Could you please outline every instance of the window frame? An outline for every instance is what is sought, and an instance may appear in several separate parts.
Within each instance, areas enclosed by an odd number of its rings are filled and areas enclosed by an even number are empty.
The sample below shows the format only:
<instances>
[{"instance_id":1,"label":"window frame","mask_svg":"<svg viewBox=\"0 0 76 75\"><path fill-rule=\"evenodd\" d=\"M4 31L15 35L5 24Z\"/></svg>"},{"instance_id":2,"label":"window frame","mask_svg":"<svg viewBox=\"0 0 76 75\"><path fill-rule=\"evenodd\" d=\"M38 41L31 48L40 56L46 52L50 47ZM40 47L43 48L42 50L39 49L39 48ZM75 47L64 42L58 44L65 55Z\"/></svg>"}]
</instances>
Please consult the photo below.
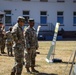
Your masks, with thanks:
<instances>
[{"instance_id":1,"label":"window frame","mask_svg":"<svg viewBox=\"0 0 76 75\"><path fill-rule=\"evenodd\" d=\"M47 26L47 11L40 11L40 22L41 26ZM46 17L46 24L42 24L41 21L41 17ZM41 15L41 12L46 12L46 15Z\"/></svg>"},{"instance_id":2,"label":"window frame","mask_svg":"<svg viewBox=\"0 0 76 75\"><path fill-rule=\"evenodd\" d=\"M5 14L5 25L7 26L11 26L12 24L12 11L10 10L4 10ZM6 17L10 17L10 22L8 24L6 21ZM10 11L10 13L6 13L9 11Z\"/></svg>"},{"instance_id":3,"label":"window frame","mask_svg":"<svg viewBox=\"0 0 76 75\"><path fill-rule=\"evenodd\" d=\"M74 25L74 18L76 18L76 14L75 16L74 13L76 13L76 11L73 12L73 26L76 26L76 22Z\"/></svg>"},{"instance_id":4,"label":"window frame","mask_svg":"<svg viewBox=\"0 0 76 75\"><path fill-rule=\"evenodd\" d=\"M65 2L65 0L57 0L57 2Z\"/></svg>"},{"instance_id":5,"label":"window frame","mask_svg":"<svg viewBox=\"0 0 76 75\"><path fill-rule=\"evenodd\" d=\"M48 2L48 0L40 0L40 2Z\"/></svg>"},{"instance_id":6,"label":"window frame","mask_svg":"<svg viewBox=\"0 0 76 75\"><path fill-rule=\"evenodd\" d=\"M60 26L64 26L64 11L57 11L57 23L58 21L58 17L62 18L61 17L63 18L63 23L61 24L60 22ZM62 15L58 15L58 13L59 13L62 12Z\"/></svg>"},{"instance_id":7,"label":"window frame","mask_svg":"<svg viewBox=\"0 0 76 75\"><path fill-rule=\"evenodd\" d=\"M32 1L30 0L21 0L24 1Z\"/></svg>"},{"instance_id":8,"label":"window frame","mask_svg":"<svg viewBox=\"0 0 76 75\"><path fill-rule=\"evenodd\" d=\"M24 19L25 17L29 17L28 19L29 19L30 17L30 11L28 10L24 10L22 11L25 12L23 11L27 12L28 11L29 13L29 14L23 14ZM25 25L29 26L28 25L28 20L27 21L26 23L25 21Z\"/></svg>"}]
</instances>

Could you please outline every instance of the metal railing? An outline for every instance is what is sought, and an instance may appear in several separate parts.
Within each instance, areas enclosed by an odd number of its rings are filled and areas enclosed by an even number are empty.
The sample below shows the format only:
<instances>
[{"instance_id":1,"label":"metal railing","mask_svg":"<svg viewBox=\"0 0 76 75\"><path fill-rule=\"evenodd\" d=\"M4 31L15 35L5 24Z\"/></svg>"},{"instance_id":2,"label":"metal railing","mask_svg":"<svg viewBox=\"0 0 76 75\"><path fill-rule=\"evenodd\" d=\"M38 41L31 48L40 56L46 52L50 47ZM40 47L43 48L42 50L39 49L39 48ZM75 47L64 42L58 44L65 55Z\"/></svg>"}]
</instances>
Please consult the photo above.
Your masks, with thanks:
<instances>
[{"instance_id":1,"label":"metal railing","mask_svg":"<svg viewBox=\"0 0 76 75\"><path fill-rule=\"evenodd\" d=\"M49 23L45 24L35 23L35 28L38 29L36 28L40 25L41 26L40 31L54 31L55 25L54 27L53 23Z\"/></svg>"}]
</instances>

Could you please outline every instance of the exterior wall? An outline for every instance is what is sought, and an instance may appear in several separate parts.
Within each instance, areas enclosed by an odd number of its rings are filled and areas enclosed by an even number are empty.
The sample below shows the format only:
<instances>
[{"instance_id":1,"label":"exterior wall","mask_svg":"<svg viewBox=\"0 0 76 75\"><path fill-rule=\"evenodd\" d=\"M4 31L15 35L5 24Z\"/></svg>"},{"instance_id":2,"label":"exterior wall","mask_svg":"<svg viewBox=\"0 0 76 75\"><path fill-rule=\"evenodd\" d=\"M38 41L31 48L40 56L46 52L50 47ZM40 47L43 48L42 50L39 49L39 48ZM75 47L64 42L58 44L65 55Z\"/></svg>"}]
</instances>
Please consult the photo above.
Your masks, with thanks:
<instances>
[{"instance_id":1,"label":"exterior wall","mask_svg":"<svg viewBox=\"0 0 76 75\"><path fill-rule=\"evenodd\" d=\"M48 0L48 2L41 2L38 0L25 1L17 0L0 0L0 10L2 11L7 10L11 10L12 12L12 25L16 23L17 19L17 17L21 15L22 16L23 16L22 11L25 10L29 10L30 12L30 17L34 18L36 23L40 23L40 11L47 11L47 23L52 23L55 27L55 25L57 21L57 11L63 11L64 13L64 26L60 26L60 30L62 28L66 31L75 31L76 30L76 26L73 26L73 12L76 11L76 3L72 3L74 2L71 0L65 0L65 2L57 2L57 0ZM47 26L44 27L43 25L41 29L48 30L50 26L47 27ZM37 24L36 27L37 29Z\"/></svg>"}]
</instances>

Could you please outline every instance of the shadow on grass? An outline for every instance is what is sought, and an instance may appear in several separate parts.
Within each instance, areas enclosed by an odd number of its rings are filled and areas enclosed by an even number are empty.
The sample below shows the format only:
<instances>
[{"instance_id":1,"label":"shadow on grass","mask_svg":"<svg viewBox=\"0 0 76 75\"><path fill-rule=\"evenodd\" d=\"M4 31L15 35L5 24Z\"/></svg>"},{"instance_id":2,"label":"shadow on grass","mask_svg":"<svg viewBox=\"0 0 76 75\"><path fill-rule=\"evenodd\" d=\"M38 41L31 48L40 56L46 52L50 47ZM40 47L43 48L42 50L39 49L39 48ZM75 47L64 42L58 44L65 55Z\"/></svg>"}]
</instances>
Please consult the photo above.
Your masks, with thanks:
<instances>
[{"instance_id":1,"label":"shadow on grass","mask_svg":"<svg viewBox=\"0 0 76 75\"><path fill-rule=\"evenodd\" d=\"M72 62L67 63L69 62L63 62L61 63L68 64L72 64ZM75 62L74 63L75 65Z\"/></svg>"},{"instance_id":2,"label":"shadow on grass","mask_svg":"<svg viewBox=\"0 0 76 75\"><path fill-rule=\"evenodd\" d=\"M42 67L40 65L36 64L35 67Z\"/></svg>"},{"instance_id":3,"label":"shadow on grass","mask_svg":"<svg viewBox=\"0 0 76 75\"><path fill-rule=\"evenodd\" d=\"M47 73L40 73L36 74L32 74L35 75L57 75L59 74L49 73L51 74Z\"/></svg>"},{"instance_id":4,"label":"shadow on grass","mask_svg":"<svg viewBox=\"0 0 76 75\"><path fill-rule=\"evenodd\" d=\"M72 62L69 62L69 63L65 61L66 62L61 61L63 62L52 62L55 63L59 63L63 64L61 63L66 64L72 64ZM75 62L74 63L75 65Z\"/></svg>"},{"instance_id":5,"label":"shadow on grass","mask_svg":"<svg viewBox=\"0 0 76 75\"><path fill-rule=\"evenodd\" d=\"M14 55L10 56L12 55L2 54L0 54L0 56L10 57L14 57Z\"/></svg>"}]
</instances>

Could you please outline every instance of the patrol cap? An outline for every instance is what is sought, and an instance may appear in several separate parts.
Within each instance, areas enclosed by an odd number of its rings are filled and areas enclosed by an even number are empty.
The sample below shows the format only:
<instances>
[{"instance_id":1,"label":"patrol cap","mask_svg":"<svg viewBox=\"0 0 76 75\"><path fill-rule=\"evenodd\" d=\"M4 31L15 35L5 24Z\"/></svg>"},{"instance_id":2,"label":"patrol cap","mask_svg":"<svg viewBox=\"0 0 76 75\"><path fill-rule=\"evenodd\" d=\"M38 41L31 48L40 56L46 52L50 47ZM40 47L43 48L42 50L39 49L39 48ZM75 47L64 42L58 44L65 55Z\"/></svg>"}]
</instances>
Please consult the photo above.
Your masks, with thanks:
<instances>
[{"instance_id":1,"label":"patrol cap","mask_svg":"<svg viewBox=\"0 0 76 75\"><path fill-rule=\"evenodd\" d=\"M17 19L18 23L20 21L25 22L25 18L21 16L20 15Z\"/></svg>"},{"instance_id":2,"label":"patrol cap","mask_svg":"<svg viewBox=\"0 0 76 75\"><path fill-rule=\"evenodd\" d=\"M28 21L28 22L32 22L33 21L34 23L34 19L33 18L29 18Z\"/></svg>"}]
</instances>

